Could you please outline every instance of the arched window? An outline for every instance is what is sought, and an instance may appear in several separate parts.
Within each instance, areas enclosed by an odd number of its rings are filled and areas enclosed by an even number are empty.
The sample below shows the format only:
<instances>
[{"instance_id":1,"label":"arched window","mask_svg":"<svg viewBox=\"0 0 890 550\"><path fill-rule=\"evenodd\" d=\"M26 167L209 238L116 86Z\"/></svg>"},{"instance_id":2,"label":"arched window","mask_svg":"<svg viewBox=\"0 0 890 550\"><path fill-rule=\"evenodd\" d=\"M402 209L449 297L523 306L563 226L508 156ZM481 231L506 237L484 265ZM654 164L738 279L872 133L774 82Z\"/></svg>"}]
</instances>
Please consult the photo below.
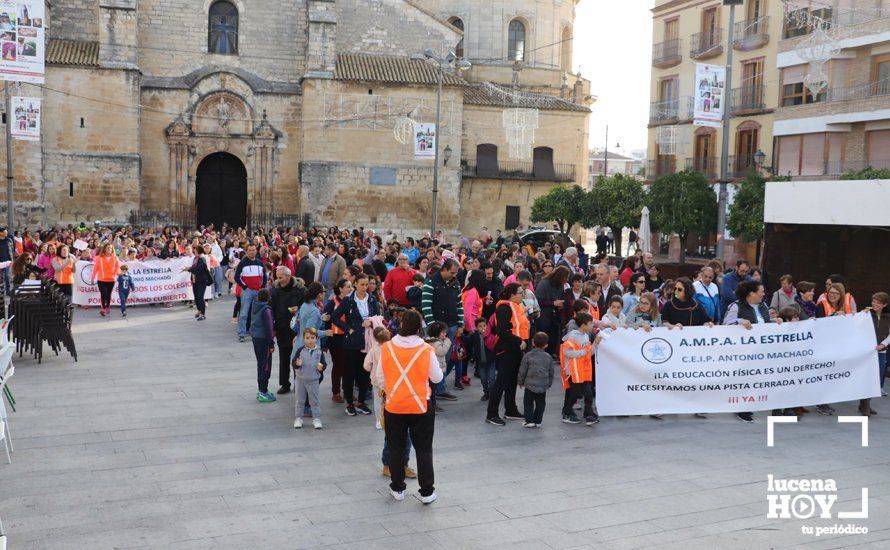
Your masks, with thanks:
<instances>
[{"instance_id":1,"label":"arched window","mask_svg":"<svg viewBox=\"0 0 890 550\"><path fill-rule=\"evenodd\" d=\"M526 28L524 23L517 19L515 19L510 22L508 30L508 61L525 61L526 34Z\"/></svg>"},{"instance_id":2,"label":"arched window","mask_svg":"<svg viewBox=\"0 0 890 550\"><path fill-rule=\"evenodd\" d=\"M226 1L220 1L213 4L209 10L209 24L208 53L235 55L238 53L238 11L234 5Z\"/></svg>"},{"instance_id":3,"label":"arched window","mask_svg":"<svg viewBox=\"0 0 890 550\"><path fill-rule=\"evenodd\" d=\"M460 18L456 17L449 18L449 23L454 27L462 31L466 31L465 30L464 22ZM457 45L455 49L455 55L459 58L464 58L464 39L462 36L460 41Z\"/></svg>"},{"instance_id":4,"label":"arched window","mask_svg":"<svg viewBox=\"0 0 890 550\"><path fill-rule=\"evenodd\" d=\"M561 69L566 72L571 72L572 66L572 52L573 42L572 27L568 26L564 28L562 35L560 47L561 47Z\"/></svg>"}]
</instances>

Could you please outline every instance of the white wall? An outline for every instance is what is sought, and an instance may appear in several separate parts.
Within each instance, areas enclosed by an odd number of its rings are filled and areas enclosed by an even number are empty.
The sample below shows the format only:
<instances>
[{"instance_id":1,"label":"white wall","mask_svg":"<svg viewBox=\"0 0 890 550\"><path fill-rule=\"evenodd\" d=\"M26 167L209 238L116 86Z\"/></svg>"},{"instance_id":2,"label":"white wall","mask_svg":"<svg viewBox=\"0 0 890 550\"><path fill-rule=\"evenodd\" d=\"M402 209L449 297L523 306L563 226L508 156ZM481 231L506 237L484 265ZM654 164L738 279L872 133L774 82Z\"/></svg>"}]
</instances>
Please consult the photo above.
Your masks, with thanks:
<instances>
[{"instance_id":1,"label":"white wall","mask_svg":"<svg viewBox=\"0 0 890 550\"><path fill-rule=\"evenodd\" d=\"M764 219L766 223L863 226L890 226L890 180L851 180L849 181L812 181L770 182L766 184Z\"/></svg>"}]
</instances>

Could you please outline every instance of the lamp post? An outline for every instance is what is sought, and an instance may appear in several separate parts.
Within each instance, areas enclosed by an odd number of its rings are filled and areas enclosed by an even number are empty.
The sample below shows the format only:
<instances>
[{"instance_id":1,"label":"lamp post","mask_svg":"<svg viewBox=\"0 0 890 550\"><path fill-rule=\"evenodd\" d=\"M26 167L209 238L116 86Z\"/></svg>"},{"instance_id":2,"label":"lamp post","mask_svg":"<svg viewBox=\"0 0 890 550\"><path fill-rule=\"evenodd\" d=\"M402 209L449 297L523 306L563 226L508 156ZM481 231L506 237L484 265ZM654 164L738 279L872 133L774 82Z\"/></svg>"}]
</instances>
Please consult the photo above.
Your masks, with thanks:
<instances>
[{"instance_id":1,"label":"lamp post","mask_svg":"<svg viewBox=\"0 0 890 550\"><path fill-rule=\"evenodd\" d=\"M411 55L410 59L414 61L430 62L435 66L437 82L437 93L436 106L434 167L433 172L431 235L434 237L436 233L437 223L438 195L438 187L439 143L441 116L441 99L444 73L446 68L453 67L459 71L467 70L471 67L470 63L463 59L458 59L454 52L450 52L444 57L436 56L432 49L427 49L423 52ZM451 156L450 146L445 149L445 164Z\"/></svg>"},{"instance_id":2,"label":"lamp post","mask_svg":"<svg viewBox=\"0 0 890 550\"><path fill-rule=\"evenodd\" d=\"M732 78L733 46L735 19L735 7L742 4L744 0L723 0L723 5L729 5L730 11L726 50L726 66L724 106L722 133L721 169L718 199L718 221L716 251L716 258L724 260L725 245L724 238L726 229L729 173L729 154L730 124L732 105Z\"/></svg>"}]
</instances>

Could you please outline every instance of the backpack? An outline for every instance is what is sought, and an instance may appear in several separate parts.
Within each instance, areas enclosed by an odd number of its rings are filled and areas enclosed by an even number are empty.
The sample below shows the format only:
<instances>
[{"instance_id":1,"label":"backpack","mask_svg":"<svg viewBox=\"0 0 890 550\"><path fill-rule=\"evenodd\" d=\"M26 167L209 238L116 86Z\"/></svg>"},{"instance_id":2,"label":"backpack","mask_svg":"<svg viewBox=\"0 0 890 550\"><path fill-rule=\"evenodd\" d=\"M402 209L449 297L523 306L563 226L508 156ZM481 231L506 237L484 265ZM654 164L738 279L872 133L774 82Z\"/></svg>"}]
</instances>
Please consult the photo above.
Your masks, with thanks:
<instances>
[{"instance_id":1,"label":"backpack","mask_svg":"<svg viewBox=\"0 0 890 550\"><path fill-rule=\"evenodd\" d=\"M496 332L497 326L496 319L496 315L494 312L490 317L488 321L489 327L489 333L484 339L484 343L487 348L493 351L499 340Z\"/></svg>"}]
</instances>

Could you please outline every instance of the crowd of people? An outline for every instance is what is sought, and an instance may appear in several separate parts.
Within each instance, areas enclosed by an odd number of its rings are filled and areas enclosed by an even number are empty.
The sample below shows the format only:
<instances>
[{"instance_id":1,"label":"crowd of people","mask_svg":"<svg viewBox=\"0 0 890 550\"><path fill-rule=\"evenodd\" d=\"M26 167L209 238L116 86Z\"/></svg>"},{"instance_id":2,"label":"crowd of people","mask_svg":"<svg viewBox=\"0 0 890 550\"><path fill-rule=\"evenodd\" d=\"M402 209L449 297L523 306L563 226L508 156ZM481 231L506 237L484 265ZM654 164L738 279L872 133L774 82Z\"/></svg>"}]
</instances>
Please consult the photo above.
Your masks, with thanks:
<instances>
[{"instance_id":1,"label":"crowd of people","mask_svg":"<svg viewBox=\"0 0 890 550\"><path fill-rule=\"evenodd\" d=\"M197 321L206 319L205 289L217 296L236 294L231 317L239 342L252 341L257 369L257 401L274 403L279 395L297 391L294 428L301 429L306 415L315 429L322 429L321 384L329 377L330 399L350 416L374 415L376 428L387 430L382 459L394 498L404 498L404 476L419 477L423 502L435 500L432 471L433 419L474 384L480 385L486 423L499 427L514 419L531 429L543 425L547 391L558 378L566 392L558 418L568 424L598 424L594 370L596 347L608 331L738 324L749 329L755 324L789 322L856 313L859 308L842 275L830 275L823 285L782 275L779 289L767 296L761 270L742 259L729 269L719 260L710 261L689 277L664 280L652 254L637 250L625 258L610 257L608 233L598 233L596 255L590 259L581 248L551 241L535 249L521 241L518 234L480 233L452 244L437 235L415 238L377 235L373 230L330 228L273 229L250 232L224 227L182 232L176 228L90 228L82 226L10 234L0 228L0 267L5 289L35 278L53 279L69 295L76 258L94 263L93 278L101 293L100 315L107 315L113 288L124 294L132 289L125 262L190 258ZM890 341L890 297L878 291L867 307L874 323L881 389L886 375L886 351ZM772 413L803 416L811 411L808 404ZM407 468L408 451L414 445L419 472ZM278 373L276 395L269 390L277 351ZM830 404L816 404L815 411L827 416L835 412ZM876 414L866 398L858 407L863 415ZM738 419L753 423L753 413L740 412ZM523 389L522 409L517 401L517 389ZM126 299L122 294L121 315L126 315Z\"/></svg>"}]
</instances>

